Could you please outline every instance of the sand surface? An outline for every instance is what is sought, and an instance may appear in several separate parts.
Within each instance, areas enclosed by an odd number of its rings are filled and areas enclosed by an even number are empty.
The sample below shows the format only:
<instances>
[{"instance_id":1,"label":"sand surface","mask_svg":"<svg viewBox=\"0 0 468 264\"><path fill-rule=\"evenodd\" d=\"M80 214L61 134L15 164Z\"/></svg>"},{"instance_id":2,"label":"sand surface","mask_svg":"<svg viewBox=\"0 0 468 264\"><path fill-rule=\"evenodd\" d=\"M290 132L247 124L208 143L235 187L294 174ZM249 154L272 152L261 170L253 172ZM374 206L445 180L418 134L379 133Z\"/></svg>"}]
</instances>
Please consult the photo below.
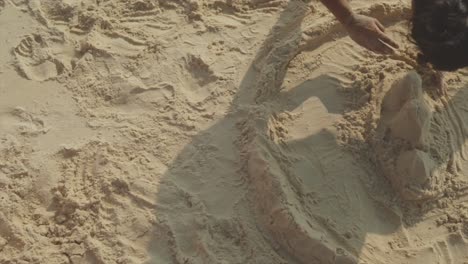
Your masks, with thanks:
<instances>
[{"instance_id":1,"label":"sand surface","mask_svg":"<svg viewBox=\"0 0 468 264\"><path fill-rule=\"evenodd\" d=\"M0 235L0 263L62 263L249 264L468 264L468 155L465 141L468 135L468 70L446 74L447 90L438 90L436 74L416 64L416 49L408 37L409 0L352 1L356 11L376 17L388 27L388 33L403 46L394 56L375 55L354 44L319 2L276 0L0 0Z\"/></svg>"}]
</instances>

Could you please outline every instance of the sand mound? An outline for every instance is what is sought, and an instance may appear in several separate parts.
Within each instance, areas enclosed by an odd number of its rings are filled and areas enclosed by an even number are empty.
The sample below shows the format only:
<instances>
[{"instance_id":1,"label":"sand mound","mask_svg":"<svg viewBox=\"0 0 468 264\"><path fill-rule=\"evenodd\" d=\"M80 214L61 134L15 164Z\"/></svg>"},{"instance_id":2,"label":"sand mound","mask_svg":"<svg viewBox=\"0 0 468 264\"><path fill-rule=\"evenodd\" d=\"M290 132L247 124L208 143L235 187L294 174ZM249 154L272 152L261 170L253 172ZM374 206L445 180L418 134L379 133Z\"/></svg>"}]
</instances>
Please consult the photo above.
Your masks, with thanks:
<instances>
[{"instance_id":1,"label":"sand mound","mask_svg":"<svg viewBox=\"0 0 468 264\"><path fill-rule=\"evenodd\" d=\"M437 176L435 175L436 163L432 160L427 152L429 148L430 125L432 117L432 111L426 102L423 95L422 80L416 72L411 72L402 79L395 83L385 97L382 104L380 139L376 142L378 151L377 155L384 169L384 172L391 181L394 186L400 191L405 199L423 199L437 196L437 192L442 191L435 186L437 181ZM382 145L380 141L386 141ZM389 145L389 149L384 148Z\"/></svg>"},{"instance_id":2,"label":"sand mound","mask_svg":"<svg viewBox=\"0 0 468 264\"><path fill-rule=\"evenodd\" d=\"M437 102L423 94L423 83L421 77L415 72L411 72L401 79L396 81L383 99L380 124L375 141L376 156L384 173L390 180L396 189L398 189L404 199L415 200L438 198L449 189L446 182L451 178L450 173L451 162L444 148L451 145L449 138L445 138L447 134L455 134L459 124L455 123L441 131L440 126L442 122L450 124L452 120L445 118L451 118L435 110Z\"/></svg>"},{"instance_id":3,"label":"sand mound","mask_svg":"<svg viewBox=\"0 0 468 264\"><path fill-rule=\"evenodd\" d=\"M136 0L77 1L63 0L0 0L0 35L5 42L0 48L0 220L0 263L273 263L341 263L393 263L462 263L467 257L468 214L466 200L468 162L465 147L468 93L463 89L467 74L463 71L447 75L448 94L438 94L432 72L416 65L416 49L408 39L409 3L394 0L376 1L352 1L358 12L376 17L388 27L388 33L402 44L401 52L391 56L377 56L355 45L322 5L315 1L259 0L254 1Z\"/></svg>"}]
</instances>

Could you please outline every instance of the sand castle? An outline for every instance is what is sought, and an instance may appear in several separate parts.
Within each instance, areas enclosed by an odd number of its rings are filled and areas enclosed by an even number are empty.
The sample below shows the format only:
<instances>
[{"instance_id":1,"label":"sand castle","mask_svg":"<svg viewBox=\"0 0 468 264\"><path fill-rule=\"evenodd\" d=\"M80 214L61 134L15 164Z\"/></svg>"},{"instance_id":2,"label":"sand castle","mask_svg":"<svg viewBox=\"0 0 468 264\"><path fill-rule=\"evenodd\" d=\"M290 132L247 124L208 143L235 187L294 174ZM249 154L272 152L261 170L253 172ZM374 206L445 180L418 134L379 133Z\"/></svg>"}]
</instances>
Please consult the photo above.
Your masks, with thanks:
<instances>
[{"instance_id":1,"label":"sand castle","mask_svg":"<svg viewBox=\"0 0 468 264\"><path fill-rule=\"evenodd\" d=\"M432 159L427 151L430 143L430 128L432 117L432 111L429 105L424 98L421 77L415 72L410 72L403 78L395 82L385 97L382 103L382 112L380 136L385 150L379 147L380 151L386 152L386 154L378 154L382 166L386 175L394 186L401 194L404 199L413 200L417 200L432 197L436 194L434 183L437 177L436 172L436 162Z\"/></svg>"}]
</instances>

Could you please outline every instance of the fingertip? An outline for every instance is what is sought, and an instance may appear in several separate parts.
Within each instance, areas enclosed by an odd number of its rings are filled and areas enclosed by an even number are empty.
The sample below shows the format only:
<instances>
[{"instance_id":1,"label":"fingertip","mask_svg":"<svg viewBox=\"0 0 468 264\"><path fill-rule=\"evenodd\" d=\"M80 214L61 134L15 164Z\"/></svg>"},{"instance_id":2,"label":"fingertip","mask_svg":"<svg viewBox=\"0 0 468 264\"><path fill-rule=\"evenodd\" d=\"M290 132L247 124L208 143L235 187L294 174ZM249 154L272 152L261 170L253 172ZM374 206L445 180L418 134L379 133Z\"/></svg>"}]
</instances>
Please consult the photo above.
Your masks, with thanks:
<instances>
[{"instance_id":1,"label":"fingertip","mask_svg":"<svg viewBox=\"0 0 468 264\"><path fill-rule=\"evenodd\" d=\"M399 47L398 43L397 43L386 35L382 33L383 34L379 34L379 38L380 42L393 48L398 49Z\"/></svg>"},{"instance_id":2,"label":"fingertip","mask_svg":"<svg viewBox=\"0 0 468 264\"><path fill-rule=\"evenodd\" d=\"M389 43L393 48L398 49L401 47L395 42L390 42L392 43Z\"/></svg>"},{"instance_id":3,"label":"fingertip","mask_svg":"<svg viewBox=\"0 0 468 264\"><path fill-rule=\"evenodd\" d=\"M380 52L381 53L387 55L392 54L396 51L393 48L384 42L380 40L380 42L378 44L378 49Z\"/></svg>"},{"instance_id":4,"label":"fingertip","mask_svg":"<svg viewBox=\"0 0 468 264\"><path fill-rule=\"evenodd\" d=\"M392 39L388 38L388 44L389 44L393 47L397 49L401 47L400 46L397 42Z\"/></svg>"}]
</instances>

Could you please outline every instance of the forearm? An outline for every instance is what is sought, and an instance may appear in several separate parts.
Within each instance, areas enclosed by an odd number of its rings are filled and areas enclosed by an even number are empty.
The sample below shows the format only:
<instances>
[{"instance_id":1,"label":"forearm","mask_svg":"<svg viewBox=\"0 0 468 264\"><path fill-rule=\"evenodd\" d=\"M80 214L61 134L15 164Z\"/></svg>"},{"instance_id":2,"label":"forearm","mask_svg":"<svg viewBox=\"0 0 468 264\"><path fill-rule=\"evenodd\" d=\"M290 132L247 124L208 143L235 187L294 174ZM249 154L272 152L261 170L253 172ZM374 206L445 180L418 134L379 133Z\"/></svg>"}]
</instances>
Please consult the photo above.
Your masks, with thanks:
<instances>
[{"instance_id":1,"label":"forearm","mask_svg":"<svg viewBox=\"0 0 468 264\"><path fill-rule=\"evenodd\" d=\"M349 4L348 0L321 0L321 1L330 11L337 19L339 21L343 24L345 24L351 16L353 12Z\"/></svg>"}]
</instances>

